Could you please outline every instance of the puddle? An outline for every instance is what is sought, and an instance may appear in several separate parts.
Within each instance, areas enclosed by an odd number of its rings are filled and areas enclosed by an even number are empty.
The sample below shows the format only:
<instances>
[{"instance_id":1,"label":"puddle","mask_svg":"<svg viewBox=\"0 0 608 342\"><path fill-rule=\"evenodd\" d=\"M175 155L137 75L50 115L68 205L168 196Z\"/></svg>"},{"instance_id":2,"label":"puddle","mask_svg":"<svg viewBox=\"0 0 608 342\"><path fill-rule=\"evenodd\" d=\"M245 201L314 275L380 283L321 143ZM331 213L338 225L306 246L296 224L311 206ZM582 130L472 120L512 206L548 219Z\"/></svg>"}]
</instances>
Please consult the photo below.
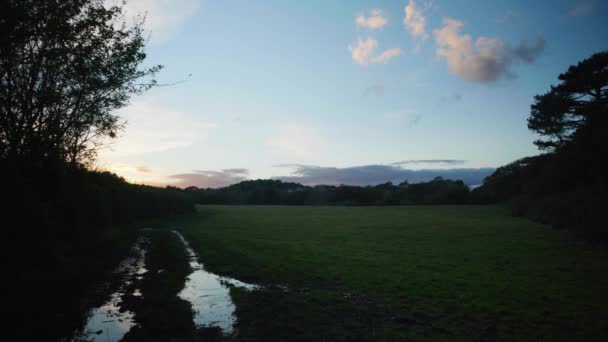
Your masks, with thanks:
<instances>
[{"instance_id":1,"label":"puddle","mask_svg":"<svg viewBox=\"0 0 608 342\"><path fill-rule=\"evenodd\" d=\"M178 236L184 245L190 258L190 265L193 271L188 277L184 288L179 295L179 297L190 302L195 313L194 318L194 322L197 326L212 327L218 327L222 329L223 333L227 335L233 333L235 320L235 306L230 296L230 286L234 286L252 290L259 288L258 285L249 284L232 278L219 276L204 270L203 265L199 262L196 254L188 242L179 232L174 230L172 232Z\"/></svg>"},{"instance_id":2,"label":"puddle","mask_svg":"<svg viewBox=\"0 0 608 342\"><path fill-rule=\"evenodd\" d=\"M250 290L259 289L258 285L249 284L232 278L220 276L206 271L188 242L178 231L172 231L182 242L189 256L192 273L188 276L183 290L179 293L179 297L190 302L194 312L193 318L195 325L203 327L219 327L226 336L233 333L236 320L235 313L236 308L230 296L230 285ZM133 312L121 310L122 301L127 291L131 291L130 295L137 297L145 295L138 289L132 289L134 280L143 278L143 274L147 272L145 265L146 244L150 241L142 236L137 239L129 256L112 272L120 278L118 288L109 296L109 300L102 305L89 311L85 326L75 333L74 341L119 341L136 324ZM165 270L158 270L159 274Z\"/></svg>"},{"instance_id":3,"label":"puddle","mask_svg":"<svg viewBox=\"0 0 608 342\"><path fill-rule=\"evenodd\" d=\"M127 286L132 284L132 278L139 278L147 271L145 268L145 243L148 241L143 237L136 239L129 257L123 260L113 272L121 277L120 285L117 290L110 295L110 299L101 306L91 309L89 312L87 321L83 329L77 332L74 341L118 341L135 325L133 312L127 311L121 311L120 305ZM141 294L140 289L135 289L134 295Z\"/></svg>"}]
</instances>

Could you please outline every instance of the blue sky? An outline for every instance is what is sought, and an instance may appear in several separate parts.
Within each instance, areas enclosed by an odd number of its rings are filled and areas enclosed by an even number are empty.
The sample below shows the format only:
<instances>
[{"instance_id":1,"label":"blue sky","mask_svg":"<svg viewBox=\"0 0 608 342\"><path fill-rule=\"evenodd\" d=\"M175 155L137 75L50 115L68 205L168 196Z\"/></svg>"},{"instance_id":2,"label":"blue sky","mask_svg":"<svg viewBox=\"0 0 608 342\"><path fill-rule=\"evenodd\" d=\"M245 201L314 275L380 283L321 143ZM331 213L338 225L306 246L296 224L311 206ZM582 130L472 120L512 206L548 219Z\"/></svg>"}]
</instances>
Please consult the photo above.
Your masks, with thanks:
<instances>
[{"instance_id":1,"label":"blue sky","mask_svg":"<svg viewBox=\"0 0 608 342\"><path fill-rule=\"evenodd\" d=\"M132 100L130 105L118 112L128 122L125 131L112 147L101 152L97 164L133 181L162 185L222 186L246 178L305 177L313 170L336 170L339 175L370 166L380 166L387 171L386 180L394 181L395 170L496 167L525 156L539 153L532 143L535 138L525 127L533 95L544 92L569 65L607 48L608 32L605 28L608 2L591 0L517 1L265 1L129 0L126 14L147 13L147 27L150 37L147 63L166 66L157 78L162 83L185 82L155 89ZM371 184L383 178L376 172Z\"/></svg>"}]
</instances>

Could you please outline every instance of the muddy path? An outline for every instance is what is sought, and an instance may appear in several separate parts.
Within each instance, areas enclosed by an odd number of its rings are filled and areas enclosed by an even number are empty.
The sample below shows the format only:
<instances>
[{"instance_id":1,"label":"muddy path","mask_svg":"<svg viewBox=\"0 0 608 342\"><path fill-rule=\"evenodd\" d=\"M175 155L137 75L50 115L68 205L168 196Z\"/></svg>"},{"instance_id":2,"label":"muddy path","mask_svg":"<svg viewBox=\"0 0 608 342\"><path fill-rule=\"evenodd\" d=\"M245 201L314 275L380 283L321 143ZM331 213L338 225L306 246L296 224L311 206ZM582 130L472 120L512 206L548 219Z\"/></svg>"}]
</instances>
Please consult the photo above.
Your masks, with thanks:
<instances>
[{"instance_id":1,"label":"muddy path","mask_svg":"<svg viewBox=\"0 0 608 342\"><path fill-rule=\"evenodd\" d=\"M236 308L230 295L230 286L251 290L259 289L259 286L247 283L228 277L223 277L207 271L199 261L198 257L190 245L178 231L174 230L171 232L178 237L184 246L188 254L190 261L190 266L193 271L188 277L184 289L179 293L179 297L190 302L194 311L194 323L198 326L208 327L211 326L219 327L224 334L234 334L234 325L236 320L235 313Z\"/></svg>"},{"instance_id":2,"label":"muddy path","mask_svg":"<svg viewBox=\"0 0 608 342\"><path fill-rule=\"evenodd\" d=\"M235 287L248 291L258 289L258 286L208 272L186 239L177 231L144 229L132 248L132 253L114 270L114 275L120 279L103 304L89 310L86 322L82 328L77 331L71 341L136 341L176 339L183 341L207 339L216 340L232 339L236 337L236 307L230 295L230 288Z\"/></svg>"},{"instance_id":3,"label":"muddy path","mask_svg":"<svg viewBox=\"0 0 608 342\"><path fill-rule=\"evenodd\" d=\"M135 296L141 295L140 289L134 287L147 271L145 267L145 256L150 239L142 235L135 241L128 255L114 270L107 281L97 287L89 296L94 297L102 296L106 297L102 304L89 309L86 322L83 327L75 332L71 339L75 341L116 341L121 340L125 333L131 329L135 324L133 312L126 310L122 307L123 300L130 295ZM106 292L105 296L99 292Z\"/></svg>"}]
</instances>

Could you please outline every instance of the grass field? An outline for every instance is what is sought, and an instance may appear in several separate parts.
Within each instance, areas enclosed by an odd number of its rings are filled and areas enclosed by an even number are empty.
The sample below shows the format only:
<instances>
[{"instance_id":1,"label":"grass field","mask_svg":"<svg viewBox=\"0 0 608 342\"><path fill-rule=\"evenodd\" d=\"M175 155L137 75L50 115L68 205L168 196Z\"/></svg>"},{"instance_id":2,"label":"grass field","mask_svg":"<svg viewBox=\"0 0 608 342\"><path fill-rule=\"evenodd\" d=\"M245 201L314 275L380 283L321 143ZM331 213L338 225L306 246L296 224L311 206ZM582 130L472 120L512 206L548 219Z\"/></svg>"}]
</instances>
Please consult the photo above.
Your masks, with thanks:
<instances>
[{"instance_id":1,"label":"grass field","mask_svg":"<svg viewBox=\"0 0 608 342\"><path fill-rule=\"evenodd\" d=\"M387 339L512 340L516 338L528 340L605 340L608 335L608 252L605 246L596 245L573 236L571 232L558 230L511 216L505 208L495 206L342 207L221 206L200 206L197 214L172 221L170 225L183 231L211 271L267 286L265 290L250 292L234 289L232 293L236 303L241 339ZM288 291L273 285L287 285Z\"/></svg>"}]
</instances>

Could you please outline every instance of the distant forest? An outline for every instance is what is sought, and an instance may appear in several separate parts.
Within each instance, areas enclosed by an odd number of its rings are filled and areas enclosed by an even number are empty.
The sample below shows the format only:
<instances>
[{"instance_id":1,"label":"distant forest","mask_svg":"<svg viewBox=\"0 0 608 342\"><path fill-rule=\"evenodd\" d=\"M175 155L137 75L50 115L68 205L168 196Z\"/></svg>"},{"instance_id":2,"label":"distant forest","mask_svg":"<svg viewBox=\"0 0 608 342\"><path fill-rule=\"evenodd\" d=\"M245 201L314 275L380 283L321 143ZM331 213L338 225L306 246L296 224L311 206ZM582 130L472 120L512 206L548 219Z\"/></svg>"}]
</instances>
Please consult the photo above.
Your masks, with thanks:
<instances>
[{"instance_id":1,"label":"distant forest","mask_svg":"<svg viewBox=\"0 0 608 342\"><path fill-rule=\"evenodd\" d=\"M307 186L297 183L274 180L257 180L245 181L219 189L199 189L192 187L185 190L194 195L197 202L201 204L242 204L307 205L398 205L421 204L459 204L469 202L470 189L460 180L448 180L438 177L429 182L413 183L403 182L397 185L389 183L372 186L355 186L343 185L337 186L327 185Z\"/></svg>"}]
</instances>

